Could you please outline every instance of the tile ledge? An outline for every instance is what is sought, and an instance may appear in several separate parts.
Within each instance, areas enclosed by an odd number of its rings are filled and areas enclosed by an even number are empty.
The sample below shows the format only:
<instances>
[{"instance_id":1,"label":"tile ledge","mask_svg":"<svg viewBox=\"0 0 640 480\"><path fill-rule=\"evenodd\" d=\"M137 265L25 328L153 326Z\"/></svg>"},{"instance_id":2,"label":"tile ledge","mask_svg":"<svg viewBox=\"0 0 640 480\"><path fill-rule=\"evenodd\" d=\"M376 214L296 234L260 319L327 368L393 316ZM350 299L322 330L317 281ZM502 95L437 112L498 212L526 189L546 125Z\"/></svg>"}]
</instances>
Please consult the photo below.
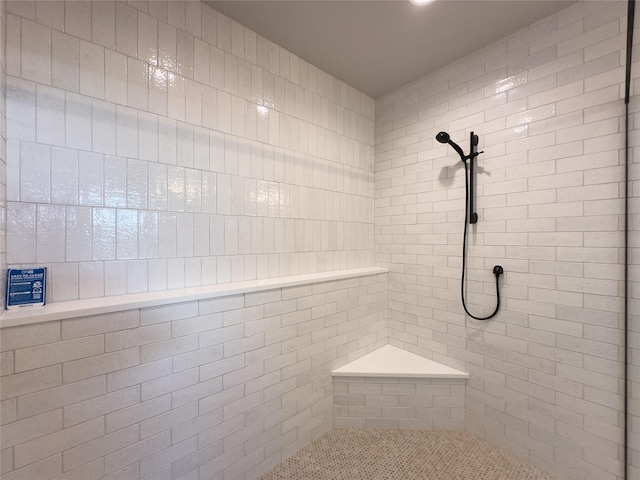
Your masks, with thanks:
<instances>
[{"instance_id":1,"label":"tile ledge","mask_svg":"<svg viewBox=\"0 0 640 480\"><path fill-rule=\"evenodd\" d=\"M308 284L374 275L388 272L388 268L376 267L363 268L299 275L257 280L152 292L52 303L42 307L29 307L16 311L6 311L0 317L0 328L4 328L107 313L149 307L248 293Z\"/></svg>"}]
</instances>

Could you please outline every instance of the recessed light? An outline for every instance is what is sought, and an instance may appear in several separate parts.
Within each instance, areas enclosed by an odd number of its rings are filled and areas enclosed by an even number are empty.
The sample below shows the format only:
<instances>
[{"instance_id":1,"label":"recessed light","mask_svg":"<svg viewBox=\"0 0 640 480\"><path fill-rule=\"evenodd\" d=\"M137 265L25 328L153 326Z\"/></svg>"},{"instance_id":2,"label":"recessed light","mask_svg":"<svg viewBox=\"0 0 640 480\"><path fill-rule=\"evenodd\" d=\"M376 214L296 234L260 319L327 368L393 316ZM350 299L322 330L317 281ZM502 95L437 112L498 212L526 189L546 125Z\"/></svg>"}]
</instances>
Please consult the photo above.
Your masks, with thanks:
<instances>
[{"instance_id":1,"label":"recessed light","mask_svg":"<svg viewBox=\"0 0 640 480\"><path fill-rule=\"evenodd\" d=\"M421 6L432 2L434 0L408 0L414 5Z\"/></svg>"}]
</instances>

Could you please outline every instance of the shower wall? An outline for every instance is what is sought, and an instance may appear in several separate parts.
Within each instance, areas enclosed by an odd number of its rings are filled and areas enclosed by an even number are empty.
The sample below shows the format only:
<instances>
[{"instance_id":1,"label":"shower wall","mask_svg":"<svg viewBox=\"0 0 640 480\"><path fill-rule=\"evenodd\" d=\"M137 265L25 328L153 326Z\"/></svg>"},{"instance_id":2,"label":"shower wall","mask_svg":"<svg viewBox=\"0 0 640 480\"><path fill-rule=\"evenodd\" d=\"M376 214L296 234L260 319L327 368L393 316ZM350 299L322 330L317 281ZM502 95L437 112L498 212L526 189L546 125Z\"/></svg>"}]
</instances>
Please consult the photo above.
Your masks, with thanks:
<instances>
[{"instance_id":1,"label":"shower wall","mask_svg":"<svg viewBox=\"0 0 640 480\"><path fill-rule=\"evenodd\" d=\"M7 260L10 266L46 266L50 268L49 301L61 301L353 268L373 265L373 100L198 1L113 2L109 1L11 1L7 3L7 178Z\"/></svg>"},{"instance_id":2,"label":"shower wall","mask_svg":"<svg viewBox=\"0 0 640 480\"><path fill-rule=\"evenodd\" d=\"M376 100L375 177L375 244L377 265L389 268L389 331L390 343L468 372L466 407L467 430L567 480L621 478L623 426L623 289L624 55L626 31L626 2L583 2ZM476 201L480 222L469 230L466 296L469 308L477 317L490 314L496 304L493 265L502 265L506 272L501 281L501 312L490 322L473 321L464 314L460 300L460 277L465 197L464 170L457 154L450 147L435 142L435 134L443 130L468 151L469 131L480 135ZM637 324L638 271L635 265L631 319ZM633 417L636 475L638 462L638 416ZM636 175L632 201L635 223L639 206ZM638 414L638 383L634 383L633 407Z\"/></svg>"},{"instance_id":3,"label":"shower wall","mask_svg":"<svg viewBox=\"0 0 640 480\"><path fill-rule=\"evenodd\" d=\"M631 140L633 152L629 159L629 176L628 193L629 197L628 242L629 247L628 262L628 321L629 335L627 341L629 349L629 402L628 406L629 448L629 478L640 477L640 190L639 186L640 174L640 159L636 145L640 144L638 136L640 132L637 113L640 109L639 97L635 94L630 103L630 111L634 113L630 120L633 129ZM637 93L640 86L636 80L633 85L633 91ZM636 16L636 26L639 20Z\"/></svg>"},{"instance_id":4,"label":"shower wall","mask_svg":"<svg viewBox=\"0 0 640 480\"><path fill-rule=\"evenodd\" d=\"M0 1L0 286L4 286L6 281L6 268L7 264L6 259L6 106L5 69L6 57L5 53L6 23L6 5L4 1ZM0 288L0 309L4 308L6 292L4 288Z\"/></svg>"},{"instance_id":5,"label":"shower wall","mask_svg":"<svg viewBox=\"0 0 640 480\"><path fill-rule=\"evenodd\" d=\"M0 474L3 480L122 479L255 479L333 427L333 386L330 371L386 343L386 273L327 281L321 281L243 294L136 309L2 329L0 340L0 425Z\"/></svg>"},{"instance_id":6,"label":"shower wall","mask_svg":"<svg viewBox=\"0 0 640 480\"><path fill-rule=\"evenodd\" d=\"M0 138L0 200L7 185L7 248L0 233L0 269L9 266L49 266L51 302L366 266L374 262L391 270L387 275L170 306L3 330L3 420L5 427L21 434L2 447L2 475L20 477L38 471L101 477L107 470L132 475L222 474L254 476L301 448L331 425L329 370L387 341L387 303L375 301L388 289L388 342L469 372L465 411L467 429L565 479L617 479L622 472L622 175L625 2L581 3L379 99L375 105L375 201L374 196L374 105L371 99L199 2L14 1L0 12L2 30L7 22L7 155L3 120ZM477 199L480 222L470 231L467 297L473 313L488 314L495 303L492 265L504 265L502 312L492 322L474 322L464 316L459 299L464 176L456 154L433 139L443 129L466 149L471 129L481 136ZM638 247L640 157L632 156L631 346L634 379L640 365L640 257ZM640 381L632 384L631 418L632 478L640 474ZM5 222L4 199L0 201L0 232Z\"/></svg>"}]
</instances>

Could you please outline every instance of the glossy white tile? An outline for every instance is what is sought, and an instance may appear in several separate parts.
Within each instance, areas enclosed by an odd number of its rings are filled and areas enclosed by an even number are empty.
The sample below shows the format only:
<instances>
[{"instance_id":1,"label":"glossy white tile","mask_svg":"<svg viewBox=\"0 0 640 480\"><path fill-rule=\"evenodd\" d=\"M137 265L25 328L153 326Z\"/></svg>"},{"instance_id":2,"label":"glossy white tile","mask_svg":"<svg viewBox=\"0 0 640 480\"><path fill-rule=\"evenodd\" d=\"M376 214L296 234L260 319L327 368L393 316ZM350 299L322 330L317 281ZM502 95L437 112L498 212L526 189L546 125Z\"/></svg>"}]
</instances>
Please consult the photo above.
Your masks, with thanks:
<instances>
[{"instance_id":1,"label":"glossy white tile","mask_svg":"<svg viewBox=\"0 0 640 480\"><path fill-rule=\"evenodd\" d=\"M163 117L159 117L159 162L166 164L175 165L177 161L176 158L177 141L176 136L176 121Z\"/></svg>"},{"instance_id":2,"label":"glossy white tile","mask_svg":"<svg viewBox=\"0 0 640 480\"><path fill-rule=\"evenodd\" d=\"M35 22L45 25L59 31L64 31L65 27L65 5L63 0L55 0L48 2L35 2Z\"/></svg>"},{"instance_id":3,"label":"glossy white tile","mask_svg":"<svg viewBox=\"0 0 640 480\"><path fill-rule=\"evenodd\" d=\"M91 28L91 37L93 42L115 51L116 41L116 1L106 0L99 2L93 2L91 8L92 19Z\"/></svg>"},{"instance_id":4,"label":"glossy white tile","mask_svg":"<svg viewBox=\"0 0 640 480\"><path fill-rule=\"evenodd\" d=\"M171 258L176 256L177 240L177 214L173 213L160 213L159 216L158 234L159 240L159 258Z\"/></svg>"},{"instance_id":5,"label":"glossy white tile","mask_svg":"<svg viewBox=\"0 0 640 480\"><path fill-rule=\"evenodd\" d=\"M79 202L80 205L100 206L104 204L104 156L101 154L84 152L80 152L78 164Z\"/></svg>"},{"instance_id":6,"label":"glossy white tile","mask_svg":"<svg viewBox=\"0 0 640 480\"><path fill-rule=\"evenodd\" d=\"M176 35L177 39L176 56L177 63L176 64L176 73L186 78L192 79L194 72L194 40L193 36L188 34L181 30L178 30Z\"/></svg>"},{"instance_id":7,"label":"glossy white tile","mask_svg":"<svg viewBox=\"0 0 640 480\"><path fill-rule=\"evenodd\" d=\"M135 209L144 210L147 208L148 203L147 199L148 191L148 165L145 161L129 159L127 163L127 207Z\"/></svg>"},{"instance_id":8,"label":"glossy white tile","mask_svg":"<svg viewBox=\"0 0 640 480\"><path fill-rule=\"evenodd\" d=\"M52 147L51 152L51 184L56 186L52 189L51 196L51 202L56 204L69 205L74 205L78 204L79 178L78 151L71 149Z\"/></svg>"},{"instance_id":9,"label":"glossy white tile","mask_svg":"<svg viewBox=\"0 0 640 480\"><path fill-rule=\"evenodd\" d=\"M65 256L55 262L83 262L92 272L82 279L98 278L101 264L104 280L79 292L77 267L69 270L75 286L61 297L88 297L135 291L142 287L126 284L158 270L163 278L156 283L147 278L146 287L155 289L258 277L299 268L299 258L292 267L287 253L282 259L275 238L275 227L269 218L311 215L329 219L320 207L325 197L305 189L304 202L317 202L312 210L306 203L289 208L289 183L299 181L308 187L362 193L348 182L329 184L323 178L324 162L341 148L339 161L351 162L354 145L332 119L338 102L356 124L357 108L325 88L318 94L319 111L313 111L307 89L312 83L306 63L205 5L156 2L127 3L103 1L88 3L71 12L72 2L19 8L8 17L7 68L14 75L7 80L8 151L14 160L7 167L9 199L65 206L63 241ZM47 233L34 236L33 260L47 252ZM323 167L317 172L284 167L288 163L306 165L319 161ZM173 262L147 263L147 269L128 265L129 261L176 258ZM23 72L23 61L40 55L47 60ZM317 160L308 158L313 142L323 145ZM319 257L303 260L307 270ZM316 131L316 113L322 126L320 137ZM69 239L70 231L77 232L82 240ZM258 257L266 249L277 257ZM117 286L117 274L129 279ZM208 255L230 255L221 261ZM179 275L168 283L169 271ZM344 215L349 222L356 211ZM330 248L322 242L312 247Z\"/></svg>"},{"instance_id":10,"label":"glossy white tile","mask_svg":"<svg viewBox=\"0 0 640 480\"><path fill-rule=\"evenodd\" d=\"M136 58L138 53L138 24L137 15L138 13L136 9L122 2L116 2L116 12L115 31L116 49L117 51L130 57Z\"/></svg>"},{"instance_id":11,"label":"glossy white tile","mask_svg":"<svg viewBox=\"0 0 640 480\"><path fill-rule=\"evenodd\" d=\"M73 37L52 29L52 86L76 92L79 91L80 61L79 44L79 40ZM54 4L57 2L39 2L38 5L45 4Z\"/></svg>"},{"instance_id":12,"label":"glossy white tile","mask_svg":"<svg viewBox=\"0 0 640 480\"><path fill-rule=\"evenodd\" d=\"M66 210L66 262L88 261L92 260L92 210L90 207L76 206L68 206Z\"/></svg>"},{"instance_id":13,"label":"glossy white tile","mask_svg":"<svg viewBox=\"0 0 640 480\"><path fill-rule=\"evenodd\" d=\"M105 94L105 49L92 43L80 39L80 93L95 98L103 99Z\"/></svg>"},{"instance_id":14,"label":"glossy white tile","mask_svg":"<svg viewBox=\"0 0 640 480\"><path fill-rule=\"evenodd\" d=\"M93 213L92 235L93 239L92 250L92 259L97 261L116 260L116 209L112 208L94 208Z\"/></svg>"},{"instance_id":15,"label":"glossy white tile","mask_svg":"<svg viewBox=\"0 0 640 480\"><path fill-rule=\"evenodd\" d=\"M169 289L180 288L184 288L185 284L185 258L171 258L167 260L167 286Z\"/></svg>"},{"instance_id":16,"label":"glossy white tile","mask_svg":"<svg viewBox=\"0 0 640 480\"><path fill-rule=\"evenodd\" d=\"M89 2L77 1L67 1L64 8L65 26L65 31L71 35L81 38L88 41L91 41L92 20L92 10L93 4Z\"/></svg>"},{"instance_id":17,"label":"glossy white tile","mask_svg":"<svg viewBox=\"0 0 640 480\"><path fill-rule=\"evenodd\" d=\"M186 196L185 173L185 169L181 167L169 166L167 170L168 177L168 209L171 211L185 211L186 207Z\"/></svg>"},{"instance_id":18,"label":"glossy white tile","mask_svg":"<svg viewBox=\"0 0 640 480\"><path fill-rule=\"evenodd\" d=\"M51 265L50 282L51 288L49 301L57 302L77 300L79 297L79 286L78 263L57 263Z\"/></svg>"},{"instance_id":19,"label":"glossy white tile","mask_svg":"<svg viewBox=\"0 0 640 480\"><path fill-rule=\"evenodd\" d=\"M187 2L185 6L186 10L185 15L185 28L187 32L197 38L202 38L202 24L203 12L205 9L205 5L200 2Z\"/></svg>"},{"instance_id":20,"label":"glossy white tile","mask_svg":"<svg viewBox=\"0 0 640 480\"><path fill-rule=\"evenodd\" d=\"M78 266L78 271L79 299L91 298L95 298L104 296L104 266L103 262L80 262Z\"/></svg>"},{"instance_id":21,"label":"glossy white tile","mask_svg":"<svg viewBox=\"0 0 640 480\"><path fill-rule=\"evenodd\" d=\"M10 202L7 205L7 255L11 258L15 258L15 262L26 263L33 263L36 259L36 225L37 217L35 204Z\"/></svg>"},{"instance_id":22,"label":"glossy white tile","mask_svg":"<svg viewBox=\"0 0 640 480\"><path fill-rule=\"evenodd\" d=\"M209 51L210 45L204 41L203 41L195 37L194 42L194 80L204 85L209 85L210 65L210 53Z\"/></svg>"},{"instance_id":23,"label":"glossy white tile","mask_svg":"<svg viewBox=\"0 0 640 480\"><path fill-rule=\"evenodd\" d=\"M91 99L86 96L73 93L67 91L65 102L65 127L66 147L90 151L92 150L92 125L91 121L92 113L92 108Z\"/></svg>"},{"instance_id":24,"label":"glossy white tile","mask_svg":"<svg viewBox=\"0 0 640 480\"><path fill-rule=\"evenodd\" d=\"M136 210L118 209L116 213L116 254L118 260L126 260L138 258L138 232L139 228L138 221L138 214Z\"/></svg>"},{"instance_id":25,"label":"glossy white tile","mask_svg":"<svg viewBox=\"0 0 640 480\"><path fill-rule=\"evenodd\" d=\"M157 67L149 66L149 111L161 115L166 116L168 113L168 75L167 71Z\"/></svg>"},{"instance_id":26,"label":"glossy white tile","mask_svg":"<svg viewBox=\"0 0 640 480\"><path fill-rule=\"evenodd\" d=\"M167 197L168 175L166 166L164 165L153 163L149 165L148 179L149 183L148 197L149 207L152 210L166 210L168 202Z\"/></svg>"},{"instance_id":27,"label":"glossy white tile","mask_svg":"<svg viewBox=\"0 0 640 480\"><path fill-rule=\"evenodd\" d=\"M65 146L65 123L64 119L65 113L65 96L63 91L57 89L39 85L36 92L36 104L37 104L36 117L37 143L61 146Z\"/></svg>"},{"instance_id":28,"label":"glossy white tile","mask_svg":"<svg viewBox=\"0 0 640 480\"><path fill-rule=\"evenodd\" d=\"M137 46L138 50L136 58L146 64L153 65L158 65L158 23L156 19L142 12L138 12L138 16L137 35L138 33Z\"/></svg>"},{"instance_id":29,"label":"glossy white tile","mask_svg":"<svg viewBox=\"0 0 640 480\"><path fill-rule=\"evenodd\" d=\"M132 293L146 292L148 289L147 284L148 272L146 260L136 260L127 262L127 293L131 294Z\"/></svg>"},{"instance_id":30,"label":"glossy white tile","mask_svg":"<svg viewBox=\"0 0 640 480\"><path fill-rule=\"evenodd\" d=\"M105 296L123 295L127 293L127 278L126 261L110 261L104 263L105 292Z\"/></svg>"},{"instance_id":31,"label":"glossy white tile","mask_svg":"<svg viewBox=\"0 0 640 480\"><path fill-rule=\"evenodd\" d=\"M127 58L127 92L128 106L143 111L147 111L149 94L149 67L147 63L130 58Z\"/></svg>"},{"instance_id":32,"label":"glossy white tile","mask_svg":"<svg viewBox=\"0 0 640 480\"><path fill-rule=\"evenodd\" d=\"M21 17L6 13L6 31L5 66L4 66L6 74L18 77L21 77L21 58L22 54L21 49Z\"/></svg>"},{"instance_id":33,"label":"glossy white tile","mask_svg":"<svg viewBox=\"0 0 640 480\"><path fill-rule=\"evenodd\" d=\"M194 246L194 215L190 213L177 213L177 236L176 243L177 251L176 256L185 258L193 256Z\"/></svg>"},{"instance_id":34,"label":"glossy white tile","mask_svg":"<svg viewBox=\"0 0 640 480\"><path fill-rule=\"evenodd\" d=\"M136 158L138 151L138 125L137 110L122 106L116 106L116 131L117 153L118 155L132 158Z\"/></svg>"},{"instance_id":35,"label":"glossy white tile","mask_svg":"<svg viewBox=\"0 0 640 480\"><path fill-rule=\"evenodd\" d=\"M205 214L196 214L194 217L194 255L197 257L207 257L209 253L210 240L209 236L210 232L209 215Z\"/></svg>"},{"instance_id":36,"label":"glossy white tile","mask_svg":"<svg viewBox=\"0 0 640 480\"><path fill-rule=\"evenodd\" d=\"M107 155L104 160L104 202L105 206L114 207L126 207L127 191L127 163L126 158Z\"/></svg>"},{"instance_id":37,"label":"glossy white tile","mask_svg":"<svg viewBox=\"0 0 640 480\"><path fill-rule=\"evenodd\" d=\"M186 2L174 1L168 3L168 23L173 26L184 31L186 28Z\"/></svg>"},{"instance_id":38,"label":"glossy white tile","mask_svg":"<svg viewBox=\"0 0 640 480\"><path fill-rule=\"evenodd\" d=\"M168 116L181 121L185 121L186 113L186 79L179 75L169 72L168 75Z\"/></svg>"},{"instance_id":39,"label":"glossy white tile","mask_svg":"<svg viewBox=\"0 0 640 480\"><path fill-rule=\"evenodd\" d=\"M139 154L139 158L144 161L153 163L158 161L159 129L159 119L157 115L144 112L139 112L138 116L139 142L138 148Z\"/></svg>"},{"instance_id":40,"label":"glossy white tile","mask_svg":"<svg viewBox=\"0 0 640 480\"><path fill-rule=\"evenodd\" d=\"M177 72L177 32L175 28L162 22L160 22L158 26L158 67L159 67L171 72Z\"/></svg>"},{"instance_id":41,"label":"glossy white tile","mask_svg":"<svg viewBox=\"0 0 640 480\"><path fill-rule=\"evenodd\" d=\"M185 117L187 122L197 126L202 125L202 85L196 82L188 79L186 81L185 104L186 110Z\"/></svg>"},{"instance_id":42,"label":"glossy white tile","mask_svg":"<svg viewBox=\"0 0 640 480\"><path fill-rule=\"evenodd\" d=\"M127 57L124 55L106 48L105 53L105 68L106 72L105 81L105 101L122 105L127 105Z\"/></svg>"},{"instance_id":43,"label":"glossy white tile","mask_svg":"<svg viewBox=\"0 0 640 480\"><path fill-rule=\"evenodd\" d=\"M60 205L39 205L37 209L37 218L36 229L37 233L36 240L37 249L36 254L36 262L41 263L65 262L65 207Z\"/></svg>"},{"instance_id":44,"label":"glossy white tile","mask_svg":"<svg viewBox=\"0 0 640 480\"><path fill-rule=\"evenodd\" d=\"M26 142L22 142L20 150L20 198L22 202L35 202L50 203L51 191L50 176L51 152L49 146Z\"/></svg>"},{"instance_id":45,"label":"glossy white tile","mask_svg":"<svg viewBox=\"0 0 640 480\"><path fill-rule=\"evenodd\" d=\"M22 65L21 74L24 79L30 80L47 85L51 84L51 29L28 20L22 18L21 25L21 55Z\"/></svg>"},{"instance_id":46,"label":"glossy white tile","mask_svg":"<svg viewBox=\"0 0 640 480\"><path fill-rule=\"evenodd\" d=\"M92 147L93 151L108 154L116 154L116 107L111 103L95 99L92 100L91 111L92 115L91 122L91 133Z\"/></svg>"},{"instance_id":47,"label":"glossy white tile","mask_svg":"<svg viewBox=\"0 0 640 480\"><path fill-rule=\"evenodd\" d=\"M198 212L202 211L202 173L198 170L186 169L185 176L185 190L186 210L189 212Z\"/></svg>"},{"instance_id":48,"label":"glossy white tile","mask_svg":"<svg viewBox=\"0 0 640 480\"><path fill-rule=\"evenodd\" d=\"M34 142L36 139L36 88L34 83L8 77L7 80L7 96L6 100L7 116L7 135L9 139L24 140Z\"/></svg>"}]
</instances>

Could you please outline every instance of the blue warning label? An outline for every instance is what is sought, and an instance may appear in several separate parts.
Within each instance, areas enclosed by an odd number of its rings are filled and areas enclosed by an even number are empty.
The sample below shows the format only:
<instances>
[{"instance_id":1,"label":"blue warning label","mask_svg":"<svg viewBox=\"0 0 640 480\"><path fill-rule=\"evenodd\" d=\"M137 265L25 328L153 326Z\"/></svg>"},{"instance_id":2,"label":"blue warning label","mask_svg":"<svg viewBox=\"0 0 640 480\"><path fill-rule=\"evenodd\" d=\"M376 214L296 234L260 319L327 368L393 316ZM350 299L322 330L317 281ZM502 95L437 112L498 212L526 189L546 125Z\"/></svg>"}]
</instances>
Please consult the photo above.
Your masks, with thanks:
<instances>
[{"instance_id":1,"label":"blue warning label","mask_svg":"<svg viewBox=\"0 0 640 480\"><path fill-rule=\"evenodd\" d=\"M36 268L32 269L8 269L7 282L6 308L9 309L13 307L34 306L44 305L46 297L46 268Z\"/></svg>"}]
</instances>

